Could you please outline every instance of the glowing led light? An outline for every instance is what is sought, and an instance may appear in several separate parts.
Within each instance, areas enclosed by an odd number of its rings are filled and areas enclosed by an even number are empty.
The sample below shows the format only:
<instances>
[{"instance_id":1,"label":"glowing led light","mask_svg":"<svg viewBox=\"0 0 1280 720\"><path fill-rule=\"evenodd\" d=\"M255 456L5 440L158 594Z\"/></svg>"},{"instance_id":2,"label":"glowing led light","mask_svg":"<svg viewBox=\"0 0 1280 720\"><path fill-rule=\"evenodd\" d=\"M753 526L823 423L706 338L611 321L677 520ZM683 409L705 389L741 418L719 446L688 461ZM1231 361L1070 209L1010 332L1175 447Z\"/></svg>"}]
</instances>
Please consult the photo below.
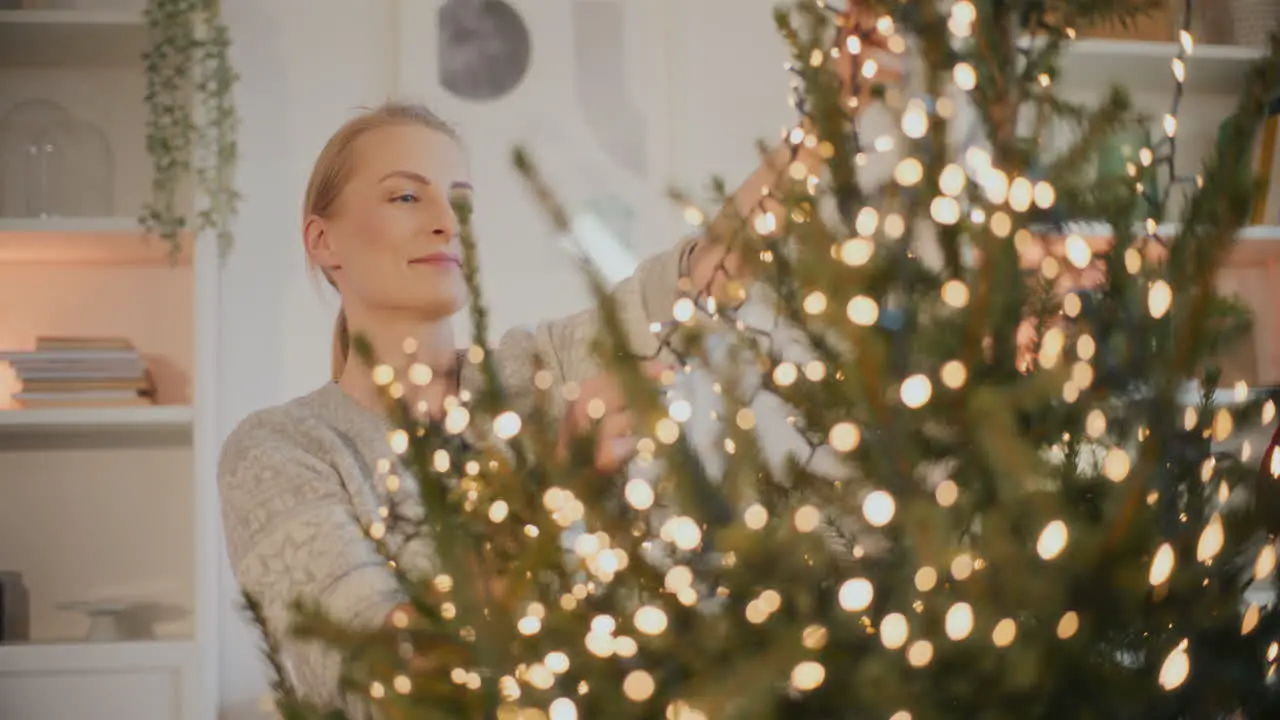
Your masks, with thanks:
<instances>
[{"instance_id":1,"label":"glowing led light","mask_svg":"<svg viewBox=\"0 0 1280 720\"><path fill-rule=\"evenodd\" d=\"M1163 585L1170 577L1175 566L1175 554L1171 545L1166 542L1158 548L1153 558L1149 572L1149 583L1153 586Z\"/></svg>"},{"instance_id":2,"label":"glowing led light","mask_svg":"<svg viewBox=\"0 0 1280 720\"><path fill-rule=\"evenodd\" d=\"M868 494L864 500L862 508L864 516L869 523L875 527L882 527L888 524L893 518L896 512L896 504L892 495L885 491L877 490Z\"/></svg>"},{"instance_id":3,"label":"glowing led light","mask_svg":"<svg viewBox=\"0 0 1280 720\"><path fill-rule=\"evenodd\" d=\"M932 394L932 384L927 376L920 374L906 378L903 382L900 389L900 396L903 403L908 407L914 409L919 409L928 403Z\"/></svg>"},{"instance_id":4,"label":"glowing led light","mask_svg":"<svg viewBox=\"0 0 1280 720\"><path fill-rule=\"evenodd\" d=\"M1052 560L1058 557L1065 549L1068 543L1069 533L1066 524L1061 520L1054 520L1046 525L1040 534L1037 543L1037 553L1043 560Z\"/></svg>"},{"instance_id":5,"label":"glowing led light","mask_svg":"<svg viewBox=\"0 0 1280 720\"><path fill-rule=\"evenodd\" d=\"M1190 668L1190 660L1186 650L1189 642L1184 638L1167 656L1160 669L1158 679L1160 686L1167 691L1171 691L1181 686L1189 676Z\"/></svg>"}]
</instances>

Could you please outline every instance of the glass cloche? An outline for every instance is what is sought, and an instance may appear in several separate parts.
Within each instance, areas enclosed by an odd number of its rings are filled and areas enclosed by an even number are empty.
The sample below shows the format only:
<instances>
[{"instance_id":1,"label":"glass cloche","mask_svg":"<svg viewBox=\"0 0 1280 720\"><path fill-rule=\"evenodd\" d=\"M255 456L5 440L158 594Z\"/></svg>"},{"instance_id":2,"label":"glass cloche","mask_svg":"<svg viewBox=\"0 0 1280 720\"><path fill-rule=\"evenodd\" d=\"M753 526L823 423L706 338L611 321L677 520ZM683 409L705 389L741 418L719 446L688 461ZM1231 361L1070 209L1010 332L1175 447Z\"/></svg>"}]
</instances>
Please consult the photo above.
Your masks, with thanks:
<instances>
[{"instance_id":1,"label":"glass cloche","mask_svg":"<svg viewBox=\"0 0 1280 720\"><path fill-rule=\"evenodd\" d=\"M19 103L0 118L0 217L50 217L68 214L72 200L76 136L76 121L64 107L44 99L30 99Z\"/></svg>"}]
</instances>

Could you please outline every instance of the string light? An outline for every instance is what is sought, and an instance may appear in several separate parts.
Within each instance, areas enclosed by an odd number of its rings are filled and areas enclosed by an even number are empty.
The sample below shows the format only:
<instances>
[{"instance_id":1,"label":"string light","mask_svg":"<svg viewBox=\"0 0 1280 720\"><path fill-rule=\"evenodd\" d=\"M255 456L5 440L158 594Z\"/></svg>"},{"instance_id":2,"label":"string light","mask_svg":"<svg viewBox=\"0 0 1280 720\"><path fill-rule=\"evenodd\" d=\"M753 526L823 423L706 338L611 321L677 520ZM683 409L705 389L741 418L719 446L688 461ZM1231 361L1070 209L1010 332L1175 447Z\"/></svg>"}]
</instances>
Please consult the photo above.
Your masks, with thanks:
<instances>
[{"instance_id":1,"label":"string light","mask_svg":"<svg viewBox=\"0 0 1280 720\"><path fill-rule=\"evenodd\" d=\"M901 121L901 127L904 134L908 137L914 139L920 139L927 135L930 125L928 112L923 102L918 99L913 99L908 104Z\"/></svg>"},{"instance_id":2,"label":"string light","mask_svg":"<svg viewBox=\"0 0 1280 720\"><path fill-rule=\"evenodd\" d=\"M875 244L870 240L864 237L854 237L840 244L840 258L846 264L852 267L858 267L866 264L873 257L875 250Z\"/></svg>"},{"instance_id":3,"label":"string light","mask_svg":"<svg viewBox=\"0 0 1280 720\"><path fill-rule=\"evenodd\" d=\"M1010 618L1002 618L994 627L992 633L992 642L998 648L1005 648L1010 646L1016 638L1017 630L1016 622Z\"/></svg>"},{"instance_id":4,"label":"string light","mask_svg":"<svg viewBox=\"0 0 1280 720\"><path fill-rule=\"evenodd\" d=\"M868 494L864 500L862 508L865 519L874 527L883 527L893 520L896 510L896 504L892 495L881 489Z\"/></svg>"},{"instance_id":5,"label":"string light","mask_svg":"<svg viewBox=\"0 0 1280 720\"><path fill-rule=\"evenodd\" d=\"M928 377L921 374L917 374L905 379L901 386L900 393L903 404L912 409L919 409L928 403L932 395L932 384Z\"/></svg>"},{"instance_id":6,"label":"string light","mask_svg":"<svg viewBox=\"0 0 1280 720\"><path fill-rule=\"evenodd\" d=\"M959 486L952 480L948 479L940 483L934 491L935 499L940 506L945 508L953 506L958 499L959 493Z\"/></svg>"},{"instance_id":7,"label":"string light","mask_svg":"<svg viewBox=\"0 0 1280 720\"><path fill-rule=\"evenodd\" d=\"M1009 176L992 166L990 154L972 147L965 154L966 165L947 163L938 177L938 197L928 198L931 219L940 225L954 225L967 215L977 226L987 222L994 236L1004 239L1014 234L1014 218L1002 209L969 207L969 197L960 202L970 178L994 206L1006 204L1013 213L1027 213L1032 206L1048 211L1057 203L1057 191L1049 182ZM862 207L853 223L857 236L830 246L832 257L851 267L865 267L876 254L876 231L893 241L906 235L905 215L893 211L881 219L876 208ZM560 607L570 610L626 565L628 553L609 546L609 534L578 534L573 547L596 578L560 596ZM924 637L910 642L911 626L903 612L890 612L874 627L871 617L860 618L888 650L906 649L906 659L912 667L925 667L934 659L935 645ZM504 698L519 699L518 678L537 689L548 690L569 667L569 656L558 650L498 681ZM598 657L636 658L640 647L633 638L615 635L617 621L600 614L584 639L587 650ZM778 388L793 387L803 377L816 383L832 372L838 380L849 369L815 360L772 362L764 367ZM666 416L655 421L648 448L674 444L682 437L680 425L692 421L696 410L690 399L676 398L666 405ZM1096 381L1091 360L1098 348L1087 333L1075 340L1076 362L1067 357L1073 400ZM660 538L682 552L699 550L704 528L692 518L676 514L661 524ZM677 564L665 573L663 587L687 607L694 607L708 590L696 585L692 568ZM562 528L579 521L585 515L584 505L567 490L553 488L544 494L544 505ZM890 492L878 489L863 497L862 515L874 527L885 527L897 514L897 502ZM854 578L839 586L839 607L858 614L869 609L875 592L868 578ZM959 643L971 636L975 625L975 609L967 603L955 602L946 611L943 628L948 638ZM1060 557L1069 543L1068 526L1060 519L1046 523L1035 544L1038 555L1047 561ZM924 139L932 129L929 109L921 99L912 97L900 119L903 135L912 139ZM903 407L920 410L930 402L933 390L929 376L920 372L903 379L898 392ZM791 668L791 690L805 693L823 686L827 669L817 660L801 660ZM1167 657L1160 673L1160 685L1169 690L1182 684L1190 671L1185 639ZM777 527L793 526L800 534L816 531L823 517L817 506L806 504L792 510L783 504ZM621 686L629 701L645 702L657 693L657 682L650 672L632 665ZM862 429L850 420L833 423L824 440L836 452L851 453L862 445ZM846 315L856 326L871 327L881 321L881 304L868 294L856 294L846 305ZM641 635L660 635L669 628L667 612L655 604L645 604L632 614L632 623ZM513 508L503 499L493 499L473 477L468 496L481 498L474 506L493 523L505 522ZM1211 562L1225 543L1221 517L1215 514L1201 534L1196 553L1199 562ZM654 483L634 477L625 484L624 495L632 509L645 513L658 502ZM971 37L978 10L967 0L951 3L948 30L959 39ZM1042 367L1053 368L1065 358L1067 335L1056 328L1044 333L1038 355ZM1168 583L1175 570L1174 550L1163 542L1152 556L1148 579L1153 587ZM1076 269L1087 269L1095 260L1092 247L1080 236L1072 233L1064 239L1064 260ZM1101 473L1113 482L1123 482L1131 471L1130 455L1117 446L1104 451ZM926 158L905 157L894 167L894 180L903 188L918 187L924 180ZM766 589L745 608L750 622L763 623L782 606L779 592ZM1173 305L1172 287L1162 279L1148 286L1147 303L1151 318L1165 317ZM677 323L690 323L700 309L716 316L715 300L681 297L671 309ZM754 213L751 228L763 238L781 231L783 218L804 219L793 211ZM965 363L959 359L943 362L936 375L949 390L961 390L969 378ZM941 300L950 307L963 310L972 300L969 285L953 278L941 286ZM493 435L507 441L521 432L522 416L507 410L493 418ZM951 561L951 577L960 582L982 568L986 560L963 552ZM534 603L516 622L520 634L533 637L542 631L545 609ZM470 415L462 405L449 405L443 423L448 434L459 435L470 426ZM1009 647L1017 638L1017 622L1005 617L996 623L990 638L997 648ZM767 528L771 514L758 502L741 511L743 524L755 533ZM560 696L545 707L552 720L576 720L578 709L573 700ZM960 492L955 480L947 479L934 486L934 497L941 508L955 507ZM1267 544L1257 555L1253 572L1259 580L1276 571L1276 547ZM1083 429L1095 441L1108 432L1107 416L1100 408L1088 411ZM978 70L965 61L953 66L955 85L965 91L977 88ZM833 300L820 290L803 294L802 308L807 315L822 315ZM801 636L806 650L822 649L830 637L822 625L808 625ZM915 571L913 584L922 594L933 590L939 582L938 570L925 566ZM794 159L785 172L816 195L818 178ZM374 367L374 382L394 395L403 392L389 366ZM1056 633L1064 641L1079 632L1080 616L1069 610L1059 620ZM1234 421L1229 412L1219 411L1208 428L1216 439L1229 435ZM683 701L673 700L666 708L668 716L688 720L706 717ZM426 386L432 379L430 367L415 362L408 367L408 383ZM896 35L892 18L884 15L875 23L891 47L906 42ZM454 456L442 448L431 455L434 470L444 474L455 466ZM787 137L793 145L816 148L820 139L795 127ZM411 436L403 429L387 435L394 454L405 454ZM1079 294L1063 298L1063 313L1074 319L1084 312ZM1054 280L1064 270L1055 258L1046 257L1038 266L1044 277ZM480 688L479 674L455 667L455 684ZM1172 141L1179 130L1176 108L1162 119L1165 135ZM745 407L732 418L744 430L756 427L754 412ZM883 68L869 57L857 71L864 78L875 78ZM707 219L695 206L684 208L685 222L701 227ZM865 51L862 38L849 34L843 48L852 56ZM1186 81L1186 62L1180 56L1169 64L1179 85ZM1139 273L1141 254L1133 249L1124 255L1126 271ZM545 391L554 386L555 376L543 370L534 377L534 385ZM594 398L587 405L588 416L600 420L606 415L603 401ZM806 58L811 67L821 67L831 54L816 49ZM397 693L410 693L407 676L399 675L391 683ZM885 304L885 334L892 332L895 305ZM890 152L895 144L887 135L873 142L877 151ZM1158 161L1149 147L1138 154L1144 168ZM1258 609L1251 605L1242 627L1256 626ZM1185 53L1190 54L1194 41L1185 30L1179 36ZM371 697L383 697L387 688L375 682L368 687ZM485 351L473 345L467 359L479 364ZM384 524L374 523L368 533L379 538L387 534ZM1226 502L1230 489L1224 482L1218 486L1219 501ZM1030 234L1020 229L1017 248L1021 253ZM761 261L773 262L776 250L765 248ZM479 475L479 464L469 461L467 474ZM395 475L385 478L389 490L400 485ZM925 611L922 598L911 605L917 614ZM893 720L910 720L911 713L903 709ZM1039 83L1047 88L1052 78L1042 73ZM537 535L537 526L527 524L530 537ZM854 558L863 557L861 544L854 549ZM1140 261L1136 268L1130 261L1132 252ZM584 695L589 688L581 683L577 691ZM877 295L889 303L891 294ZM937 115L947 117L938 103ZM727 452L733 440L724 438ZM635 536L644 537L640 524ZM658 323L655 335L666 328ZM1127 171L1137 177L1135 165Z\"/></svg>"},{"instance_id":8,"label":"string light","mask_svg":"<svg viewBox=\"0 0 1280 720\"><path fill-rule=\"evenodd\" d=\"M1176 689L1184 683L1190 672L1190 659L1187 653L1188 641L1184 638L1169 654L1163 662L1159 672L1158 681L1162 688L1169 691Z\"/></svg>"},{"instance_id":9,"label":"string light","mask_svg":"<svg viewBox=\"0 0 1280 720\"><path fill-rule=\"evenodd\" d=\"M847 317L854 323L861 326L871 326L875 324L879 316L879 307L875 300L865 295L860 295L851 299L848 304L846 310Z\"/></svg>"},{"instance_id":10,"label":"string light","mask_svg":"<svg viewBox=\"0 0 1280 720\"><path fill-rule=\"evenodd\" d=\"M810 315L820 315L825 312L828 306L827 296L820 291L813 291L807 295L802 303L802 306L805 312Z\"/></svg>"},{"instance_id":11,"label":"string light","mask_svg":"<svg viewBox=\"0 0 1280 720\"><path fill-rule=\"evenodd\" d=\"M1198 540L1196 554L1197 562L1208 563L1212 561L1222 549L1225 541L1225 531L1220 513L1214 513L1203 530Z\"/></svg>"},{"instance_id":12,"label":"string light","mask_svg":"<svg viewBox=\"0 0 1280 720\"><path fill-rule=\"evenodd\" d=\"M919 160L913 157L908 157L899 162L895 169L894 176L896 182L904 187L911 187L916 185L923 179L924 173L923 166Z\"/></svg>"},{"instance_id":13,"label":"string light","mask_svg":"<svg viewBox=\"0 0 1280 720\"><path fill-rule=\"evenodd\" d=\"M758 503L754 503L745 510L743 515L744 523L749 529L756 530L760 530L764 528L768 521L769 517L768 510Z\"/></svg>"},{"instance_id":14,"label":"string light","mask_svg":"<svg viewBox=\"0 0 1280 720\"><path fill-rule=\"evenodd\" d=\"M967 38L971 36L973 25L977 18L977 11L971 0L960 0L951 6L948 21L948 28L951 33L959 38Z\"/></svg>"},{"instance_id":15,"label":"string light","mask_svg":"<svg viewBox=\"0 0 1280 720\"><path fill-rule=\"evenodd\" d=\"M914 584L917 589L923 593L931 591L936 585L938 581L938 573L934 568L926 566L918 569L914 576Z\"/></svg>"},{"instance_id":16,"label":"string light","mask_svg":"<svg viewBox=\"0 0 1280 720\"><path fill-rule=\"evenodd\" d=\"M927 640L922 639L911 643L907 650L907 658L908 662L912 667L919 668L927 666L932 660L934 651L932 643Z\"/></svg>"},{"instance_id":17,"label":"string light","mask_svg":"<svg viewBox=\"0 0 1280 720\"><path fill-rule=\"evenodd\" d=\"M1163 585L1171 577L1175 564L1175 555L1172 546L1166 542L1159 547L1153 558L1149 573L1149 583L1153 586Z\"/></svg>"},{"instance_id":18,"label":"string light","mask_svg":"<svg viewBox=\"0 0 1280 720\"><path fill-rule=\"evenodd\" d=\"M964 602L957 602L948 609L944 622L944 629L947 636L954 641L961 641L968 637L972 631L974 624L974 614L972 606Z\"/></svg>"},{"instance_id":19,"label":"string light","mask_svg":"<svg viewBox=\"0 0 1280 720\"><path fill-rule=\"evenodd\" d=\"M1069 535L1066 524L1061 520L1054 520L1046 525L1040 533L1036 548L1040 557L1045 560L1054 560L1066 549Z\"/></svg>"},{"instance_id":20,"label":"string light","mask_svg":"<svg viewBox=\"0 0 1280 720\"><path fill-rule=\"evenodd\" d=\"M895 612L885 616L880 623L880 638L884 647L890 650L897 650L906 644L909 634L910 628L906 617L900 613Z\"/></svg>"},{"instance_id":21,"label":"string light","mask_svg":"<svg viewBox=\"0 0 1280 720\"><path fill-rule=\"evenodd\" d=\"M825 679L825 669L822 664L808 659L796 665L792 671L790 680L792 688L804 692L811 691L819 687Z\"/></svg>"},{"instance_id":22,"label":"string light","mask_svg":"<svg viewBox=\"0 0 1280 720\"><path fill-rule=\"evenodd\" d=\"M950 163L941 172L939 178L939 189L946 195L952 197L957 197L962 193L966 184L966 177L963 168L954 163Z\"/></svg>"},{"instance_id":23,"label":"string light","mask_svg":"<svg viewBox=\"0 0 1280 720\"><path fill-rule=\"evenodd\" d=\"M499 439L508 440L512 438L521 431L522 421L519 415L513 411L508 410L501 413L493 419L493 429L494 433Z\"/></svg>"},{"instance_id":24,"label":"string light","mask_svg":"<svg viewBox=\"0 0 1280 720\"><path fill-rule=\"evenodd\" d=\"M958 202L955 198L946 196L938 196L932 201L930 209L931 216L938 224L949 226L954 225L959 222L961 215L961 208Z\"/></svg>"},{"instance_id":25,"label":"string light","mask_svg":"<svg viewBox=\"0 0 1280 720\"><path fill-rule=\"evenodd\" d=\"M1173 292L1171 287L1165 280L1161 279L1154 282L1148 290L1148 307L1150 315L1157 320L1167 314L1173 303Z\"/></svg>"}]
</instances>

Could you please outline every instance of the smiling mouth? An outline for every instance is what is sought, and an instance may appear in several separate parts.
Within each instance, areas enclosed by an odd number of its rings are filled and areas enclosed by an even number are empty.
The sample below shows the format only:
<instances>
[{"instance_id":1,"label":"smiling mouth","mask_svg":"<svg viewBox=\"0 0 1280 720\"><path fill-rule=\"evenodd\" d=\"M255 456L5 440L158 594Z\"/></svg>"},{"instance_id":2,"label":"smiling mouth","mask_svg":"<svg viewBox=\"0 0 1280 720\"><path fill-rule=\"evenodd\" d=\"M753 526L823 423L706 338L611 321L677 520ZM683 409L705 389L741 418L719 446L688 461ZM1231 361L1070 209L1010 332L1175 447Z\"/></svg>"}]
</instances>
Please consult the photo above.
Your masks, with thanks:
<instances>
[{"instance_id":1,"label":"smiling mouth","mask_svg":"<svg viewBox=\"0 0 1280 720\"><path fill-rule=\"evenodd\" d=\"M461 263L459 259L452 256L443 255L434 255L411 260L409 264L414 265L454 265L460 267Z\"/></svg>"}]
</instances>

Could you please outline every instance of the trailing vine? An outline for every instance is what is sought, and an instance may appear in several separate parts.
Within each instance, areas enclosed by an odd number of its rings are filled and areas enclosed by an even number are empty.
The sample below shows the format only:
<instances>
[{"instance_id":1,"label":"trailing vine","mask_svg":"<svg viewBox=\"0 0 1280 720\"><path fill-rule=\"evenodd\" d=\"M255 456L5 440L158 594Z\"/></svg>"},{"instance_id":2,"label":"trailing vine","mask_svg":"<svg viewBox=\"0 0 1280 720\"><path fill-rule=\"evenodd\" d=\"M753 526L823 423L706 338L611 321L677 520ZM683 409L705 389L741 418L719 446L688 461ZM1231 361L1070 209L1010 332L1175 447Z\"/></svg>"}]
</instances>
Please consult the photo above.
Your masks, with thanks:
<instances>
[{"instance_id":1,"label":"trailing vine","mask_svg":"<svg viewBox=\"0 0 1280 720\"><path fill-rule=\"evenodd\" d=\"M139 220L146 231L170 244L173 257L181 252L183 239L212 232L217 239L220 255L225 256L232 243L231 225L239 198L234 182L238 151L236 138L238 123L232 92L238 78L229 61L230 36L220 17L220 0L149 0L145 12L149 43L144 53L147 109L146 147L152 162L153 177L150 197Z\"/></svg>"}]
</instances>

